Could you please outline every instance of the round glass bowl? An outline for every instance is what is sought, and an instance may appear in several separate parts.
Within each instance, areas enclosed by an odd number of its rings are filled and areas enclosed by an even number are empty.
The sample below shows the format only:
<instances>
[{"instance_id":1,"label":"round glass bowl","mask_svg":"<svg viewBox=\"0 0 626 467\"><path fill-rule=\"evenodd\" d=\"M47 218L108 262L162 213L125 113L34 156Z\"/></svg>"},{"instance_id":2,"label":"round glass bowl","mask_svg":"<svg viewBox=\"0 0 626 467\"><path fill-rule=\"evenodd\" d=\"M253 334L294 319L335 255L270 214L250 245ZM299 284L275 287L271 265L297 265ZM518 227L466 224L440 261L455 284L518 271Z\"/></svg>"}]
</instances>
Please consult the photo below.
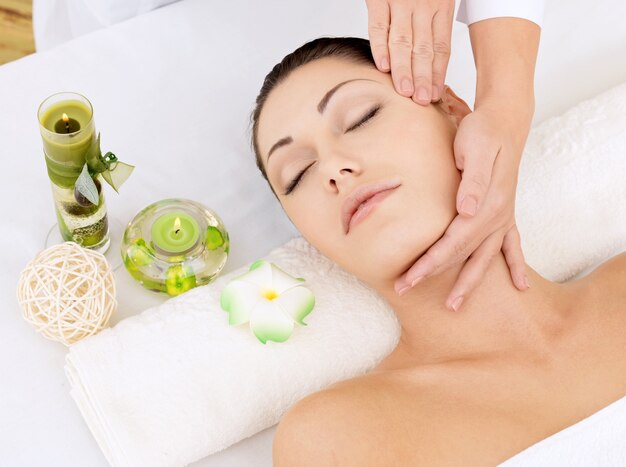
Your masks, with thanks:
<instances>
[{"instance_id":1,"label":"round glass bowl","mask_svg":"<svg viewBox=\"0 0 626 467\"><path fill-rule=\"evenodd\" d=\"M125 230L121 245L121 253L123 262L130 275L147 289L176 296L198 286L207 284L215 279L226 263L229 251L229 237L223 222L215 212L200 203L184 199L165 199L152 204L143 209L130 221Z\"/></svg>"}]
</instances>

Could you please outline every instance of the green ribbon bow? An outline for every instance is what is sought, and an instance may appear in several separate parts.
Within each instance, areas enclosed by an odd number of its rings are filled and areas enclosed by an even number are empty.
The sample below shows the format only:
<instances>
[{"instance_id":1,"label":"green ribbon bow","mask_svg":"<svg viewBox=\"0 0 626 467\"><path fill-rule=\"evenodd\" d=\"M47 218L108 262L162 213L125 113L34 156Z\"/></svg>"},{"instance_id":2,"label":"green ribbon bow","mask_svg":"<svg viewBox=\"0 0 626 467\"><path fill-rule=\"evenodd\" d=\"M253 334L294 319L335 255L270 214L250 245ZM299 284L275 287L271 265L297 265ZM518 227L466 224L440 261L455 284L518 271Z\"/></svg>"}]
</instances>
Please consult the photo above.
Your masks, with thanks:
<instances>
[{"instance_id":1,"label":"green ribbon bow","mask_svg":"<svg viewBox=\"0 0 626 467\"><path fill-rule=\"evenodd\" d=\"M70 188L73 186L92 203L97 205L99 201L99 196L97 188L92 177L96 174L101 173L106 182L118 193L120 188L134 170L135 166L119 161L116 155L111 152L102 155L100 147L100 133L97 138L90 147L85 155L85 163L79 172L77 167L60 164L46 157L46 161L50 178L56 183L62 186Z\"/></svg>"},{"instance_id":2,"label":"green ribbon bow","mask_svg":"<svg viewBox=\"0 0 626 467\"><path fill-rule=\"evenodd\" d=\"M100 135L99 133L94 145L93 143L85 155L86 163L92 173L101 173L109 185L117 192L121 186L132 173L134 166L120 161L112 152L107 152L103 157L100 147Z\"/></svg>"}]
</instances>

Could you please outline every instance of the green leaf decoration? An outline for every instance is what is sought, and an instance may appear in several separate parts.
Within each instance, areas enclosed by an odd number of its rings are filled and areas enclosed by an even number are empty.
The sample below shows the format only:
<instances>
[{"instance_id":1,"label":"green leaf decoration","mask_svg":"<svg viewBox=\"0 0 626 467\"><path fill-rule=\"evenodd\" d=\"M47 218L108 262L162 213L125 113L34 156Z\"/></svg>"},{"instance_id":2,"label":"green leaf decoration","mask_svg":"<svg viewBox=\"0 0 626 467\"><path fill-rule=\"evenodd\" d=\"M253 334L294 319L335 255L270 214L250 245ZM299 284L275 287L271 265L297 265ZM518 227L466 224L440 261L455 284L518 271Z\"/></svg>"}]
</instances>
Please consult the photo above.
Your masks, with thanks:
<instances>
[{"instance_id":1,"label":"green leaf decoration","mask_svg":"<svg viewBox=\"0 0 626 467\"><path fill-rule=\"evenodd\" d=\"M99 196L97 188L89 172L87 163L85 163L81 172L75 184L75 188L93 204L97 206L99 203Z\"/></svg>"},{"instance_id":2,"label":"green leaf decoration","mask_svg":"<svg viewBox=\"0 0 626 467\"><path fill-rule=\"evenodd\" d=\"M100 132L97 136L93 141L87 152L85 157L90 170L94 173L101 173L105 181L119 194L119 189L131 174L136 166L119 161L113 152L108 152L102 156L100 145Z\"/></svg>"},{"instance_id":3,"label":"green leaf decoration","mask_svg":"<svg viewBox=\"0 0 626 467\"><path fill-rule=\"evenodd\" d=\"M223 245L224 241L221 233L218 228L213 226L209 225L207 229L206 236L205 235L206 247L210 250L214 250Z\"/></svg>"},{"instance_id":4,"label":"green leaf decoration","mask_svg":"<svg viewBox=\"0 0 626 467\"><path fill-rule=\"evenodd\" d=\"M249 268L249 271L251 271L263 265L266 261L267 260L262 259L258 259L251 264Z\"/></svg>"},{"instance_id":5,"label":"green leaf decoration","mask_svg":"<svg viewBox=\"0 0 626 467\"><path fill-rule=\"evenodd\" d=\"M95 173L100 173L108 169L106 165L101 159L102 156L100 146L100 133L98 133L97 138L93 141L85 155L86 162L88 163L90 169Z\"/></svg>"}]
</instances>

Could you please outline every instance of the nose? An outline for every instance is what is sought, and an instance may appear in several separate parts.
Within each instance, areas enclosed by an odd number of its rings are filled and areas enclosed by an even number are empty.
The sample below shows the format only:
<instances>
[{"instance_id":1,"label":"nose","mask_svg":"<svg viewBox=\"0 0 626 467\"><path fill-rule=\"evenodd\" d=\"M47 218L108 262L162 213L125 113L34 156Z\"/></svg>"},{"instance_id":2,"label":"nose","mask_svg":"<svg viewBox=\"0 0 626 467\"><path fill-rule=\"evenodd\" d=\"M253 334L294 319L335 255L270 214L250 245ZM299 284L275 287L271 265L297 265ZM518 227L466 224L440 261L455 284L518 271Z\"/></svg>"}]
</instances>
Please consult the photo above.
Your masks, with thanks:
<instances>
[{"instance_id":1,"label":"nose","mask_svg":"<svg viewBox=\"0 0 626 467\"><path fill-rule=\"evenodd\" d=\"M362 171L361 163L352 155L347 155L342 153L334 152L327 157L325 161L322 161L322 166L324 166L323 174L327 188L333 191L341 190L341 185L352 184L351 179L359 175Z\"/></svg>"}]
</instances>

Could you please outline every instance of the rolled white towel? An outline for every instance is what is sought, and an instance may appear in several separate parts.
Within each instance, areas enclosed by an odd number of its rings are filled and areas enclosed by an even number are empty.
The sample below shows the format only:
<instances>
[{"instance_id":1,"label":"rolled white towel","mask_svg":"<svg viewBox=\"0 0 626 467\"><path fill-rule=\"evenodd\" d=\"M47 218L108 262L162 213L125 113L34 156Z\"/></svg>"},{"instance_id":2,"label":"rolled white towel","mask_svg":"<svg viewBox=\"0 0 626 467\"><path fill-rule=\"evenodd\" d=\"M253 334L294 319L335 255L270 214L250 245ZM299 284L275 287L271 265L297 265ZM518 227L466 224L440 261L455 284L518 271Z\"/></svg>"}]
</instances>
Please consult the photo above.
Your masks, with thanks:
<instances>
[{"instance_id":1,"label":"rolled white towel","mask_svg":"<svg viewBox=\"0 0 626 467\"><path fill-rule=\"evenodd\" d=\"M306 318L307 327L296 325L290 339L281 343L269 341L264 345L253 335L248 325L229 326L227 313L220 308L220 292L229 280L249 270L247 265L219 277L211 284L193 289L74 344L67 355L65 370L72 386L71 394L110 464L114 466L181 466L205 457L277 423L281 415L296 401L335 382L365 373L392 351L399 337L399 325L394 313L374 291L324 257L302 237L296 237L263 257L294 276L306 278L306 285L315 295L315 308Z\"/></svg>"},{"instance_id":2,"label":"rolled white towel","mask_svg":"<svg viewBox=\"0 0 626 467\"><path fill-rule=\"evenodd\" d=\"M292 336L286 342L261 344L246 325L228 326L228 314L220 308L219 297L224 284L249 269L247 265L218 278L213 283L195 289L123 321L70 347L64 368L71 384L71 394L111 466L182 466L214 453L277 423L284 412L296 401L333 383L363 374L373 368L396 347L400 330L398 321L386 302L371 289L326 258L300 236L263 256L296 277L304 277L316 298L315 309L306 317L307 327L296 325ZM538 126L531 133L521 165L518 187L517 217L526 259L539 273L552 280L564 281L626 248L626 110L626 82Z\"/></svg>"},{"instance_id":3,"label":"rolled white towel","mask_svg":"<svg viewBox=\"0 0 626 467\"><path fill-rule=\"evenodd\" d=\"M544 121L530 132L519 171L516 207L516 218L527 263L548 279L561 282L586 273L607 259L626 250L626 82L591 99L584 101L559 116Z\"/></svg>"}]
</instances>

